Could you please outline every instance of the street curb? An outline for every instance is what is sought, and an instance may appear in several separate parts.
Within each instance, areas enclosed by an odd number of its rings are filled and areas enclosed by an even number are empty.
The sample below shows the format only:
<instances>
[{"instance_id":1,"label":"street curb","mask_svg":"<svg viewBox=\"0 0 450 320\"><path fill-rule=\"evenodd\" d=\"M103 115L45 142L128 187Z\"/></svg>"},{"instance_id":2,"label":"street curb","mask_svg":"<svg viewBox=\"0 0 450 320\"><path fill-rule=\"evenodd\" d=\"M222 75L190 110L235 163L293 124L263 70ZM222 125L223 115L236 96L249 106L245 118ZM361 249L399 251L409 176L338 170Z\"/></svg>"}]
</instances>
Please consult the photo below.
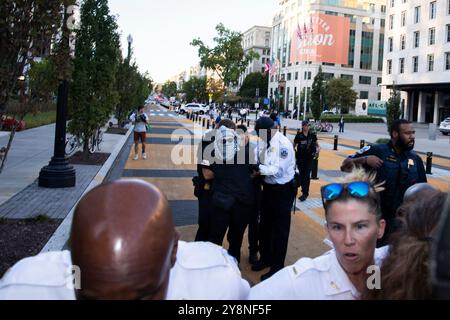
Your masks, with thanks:
<instances>
[{"instance_id":1,"label":"street curb","mask_svg":"<svg viewBox=\"0 0 450 320\"><path fill-rule=\"evenodd\" d=\"M131 127L126 134L120 141L114 149L110 156L86 189L58 228L48 241L44 247L40 252L43 253L53 251L58 251L63 250L70 237L70 234L73 216L76 207L81 198L88 192L97 186L101 184L105 180L108 175L118 156L121 152L133 130L133 127Z\"/></svg>"}]
</instances>

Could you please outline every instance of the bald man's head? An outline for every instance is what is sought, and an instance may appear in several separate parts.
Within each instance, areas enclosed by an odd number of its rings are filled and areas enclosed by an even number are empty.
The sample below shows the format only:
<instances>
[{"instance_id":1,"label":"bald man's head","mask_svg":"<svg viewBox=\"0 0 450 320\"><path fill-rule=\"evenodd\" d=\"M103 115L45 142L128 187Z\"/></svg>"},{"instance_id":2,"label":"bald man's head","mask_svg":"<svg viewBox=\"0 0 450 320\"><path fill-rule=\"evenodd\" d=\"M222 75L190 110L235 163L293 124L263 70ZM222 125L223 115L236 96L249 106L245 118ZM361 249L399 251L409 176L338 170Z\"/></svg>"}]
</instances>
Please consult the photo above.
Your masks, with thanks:
<instances>
[{"instance_id":1,"label":"bald man's head","mask_svg":"<svg viewBox=\"0 0 450 320\"><path fill-rule=\"evenodd\" d=\"M143 181L133 180L125 180L108 183L100 186L87 193L79 203L75 211L71 234L72 262L81 269L81 290L77 290L77 297L84 299L164 299L167 291L170 270L175 262L178 237L173 224L171 213L167 200L157 188L150 184Z\"/></svg>"}]
</instances>

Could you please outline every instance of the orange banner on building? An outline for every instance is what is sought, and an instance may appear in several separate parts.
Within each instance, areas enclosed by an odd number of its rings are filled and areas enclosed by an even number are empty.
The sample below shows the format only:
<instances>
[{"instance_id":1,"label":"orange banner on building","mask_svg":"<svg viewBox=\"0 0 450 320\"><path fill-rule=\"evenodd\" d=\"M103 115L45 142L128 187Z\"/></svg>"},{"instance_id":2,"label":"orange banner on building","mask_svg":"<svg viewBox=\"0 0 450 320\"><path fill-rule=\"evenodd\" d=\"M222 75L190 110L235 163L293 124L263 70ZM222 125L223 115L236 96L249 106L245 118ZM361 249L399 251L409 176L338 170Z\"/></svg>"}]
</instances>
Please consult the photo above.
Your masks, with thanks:
<instances>
[{"instance_id":1,"label":"orange banner on building","mask_svg":"<svg viewBox=\"0 0 450 320\"><path fill-rule=\"evenodd\" d=\"M318 62L322 62L340 64L348 64L350 21L348 17L335 16L317 13L310 16L308 21L304 21L298 24L293 36L291 43L291 62L297 62L307 61Z\"/></svg>"}]
</instances>

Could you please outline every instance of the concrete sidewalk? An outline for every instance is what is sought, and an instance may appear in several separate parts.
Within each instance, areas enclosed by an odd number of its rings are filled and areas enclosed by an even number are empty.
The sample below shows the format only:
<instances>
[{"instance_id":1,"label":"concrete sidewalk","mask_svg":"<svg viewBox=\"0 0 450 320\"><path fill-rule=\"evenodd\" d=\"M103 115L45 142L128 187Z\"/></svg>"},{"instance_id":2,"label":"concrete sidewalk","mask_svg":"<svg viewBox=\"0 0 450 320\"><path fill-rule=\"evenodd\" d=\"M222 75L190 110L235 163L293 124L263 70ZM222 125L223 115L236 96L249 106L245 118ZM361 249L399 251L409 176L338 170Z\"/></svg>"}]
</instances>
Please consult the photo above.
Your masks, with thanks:
<instances>
[{"instance_id":1,"label":"concrete sidewalk","mask_svg":"<svg viewBox=\"0 0 450 320\"><path fill-rule=\"evenodd\" d=\"M22 132L17 132L14 138L8 158L0 178L0 206L26 188L34 183L39 176L41 168L47 165L53 155L54 147L55 125L54 124L26 130ZM111 134L104 134L104 139L101 145L101 152L109 153L113 150L117 143L123 136ZM0 139L0 146L6 146L9 138L9 133L1 132Z\"/></svg>"}]
</instances>

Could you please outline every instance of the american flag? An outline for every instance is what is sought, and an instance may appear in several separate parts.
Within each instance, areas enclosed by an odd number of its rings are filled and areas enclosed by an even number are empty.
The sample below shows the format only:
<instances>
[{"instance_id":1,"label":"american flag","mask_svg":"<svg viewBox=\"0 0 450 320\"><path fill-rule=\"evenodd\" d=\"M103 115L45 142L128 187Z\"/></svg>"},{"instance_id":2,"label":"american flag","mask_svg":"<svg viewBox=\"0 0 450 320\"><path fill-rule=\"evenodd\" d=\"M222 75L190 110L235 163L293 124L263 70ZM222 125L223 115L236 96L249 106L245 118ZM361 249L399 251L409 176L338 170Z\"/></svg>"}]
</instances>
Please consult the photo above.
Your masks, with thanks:
<instances>
[{"instance_id":1,"label":"american flag","mask_svg":"<svg viewBox=\"0 0 450 320\"><path fill-rule=\"evenodd\" d=\"M271 67L270 63L268 62L266 62L265 65L265 69L263 75L264 75L268 74L266 73L270 71Z\"/></svg>"},{"instance_id":2,"label":"american flag","mask_svg":"<svg viewBox=\"0 0 450 320\"><path fill-rule=\"evenodd\" d=\"M269 71L270 76L271 76L277 73L278 72L279 64L279 63L278 59L274 59L276 60L272 61L271 67Z\"/></svg>"}]
</instances>

